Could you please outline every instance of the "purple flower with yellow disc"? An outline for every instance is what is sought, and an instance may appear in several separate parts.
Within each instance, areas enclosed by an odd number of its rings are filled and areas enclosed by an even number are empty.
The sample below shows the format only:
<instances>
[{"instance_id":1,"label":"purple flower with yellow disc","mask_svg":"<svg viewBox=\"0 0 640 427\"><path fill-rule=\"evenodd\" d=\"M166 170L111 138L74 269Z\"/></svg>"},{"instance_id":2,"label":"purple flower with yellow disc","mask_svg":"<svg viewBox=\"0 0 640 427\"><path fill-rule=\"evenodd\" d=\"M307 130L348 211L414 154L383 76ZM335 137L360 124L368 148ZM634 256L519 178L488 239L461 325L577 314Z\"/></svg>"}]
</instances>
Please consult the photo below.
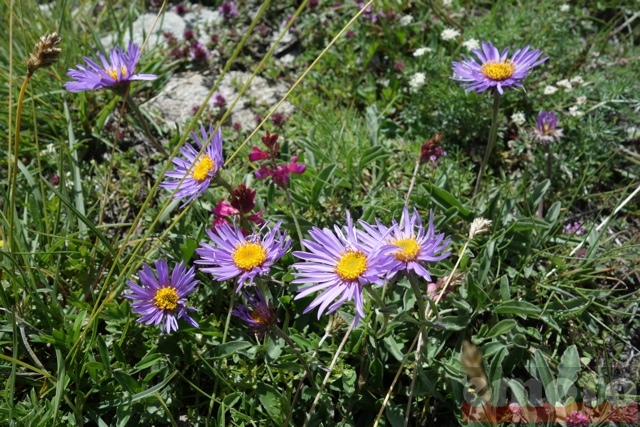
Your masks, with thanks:
<instances>
[{"instance_id":1,"label":"purple flower with yellow disc","mask_svg":"<svg viewBox=\"0 0 640 427\"><path fill-rule=\"evenodd\" d=\"M563 137L563 130L557 127L557 118L555 113L541 110L537 118L535 132L534 130L535 137L538 141L545 144L556 141Z\"/></svg>"},{"instance_id":2,"label":"purple flower with yellow disc","mask_svg":"<svg viewBox=\"0 0 640 427\"><path fill-rule=\"evenodd\" d=\"M77 65L77 69L70 69L66 74L75 80L65 83L66 89L70 92L75 92L108 88L113 89L120 93L126 88L130 81L141 80L155 80L158 76L151 74L136 74L135 69L139 61L141 53L139 47L131 41L129 43L127 52L123 52L122 48L118 46L111 50L109 62L101 52L98 53L102 66L97 63L88 57L84 57L87 66Z\"/></svg>"},{"instance_id":3,"label":"purple flower with yellow disc","mask_svg":"<svg viewBox=\"0 0 640 427\"><path fill-rule=\"evenodd\" d=\"M198 323L186 313L190 311L196 310L186 305L186 296L193 292L199 281L195 279L195 267L187 271L183 261L175 267L171 275L166 261L158 260L155 264L157 272L157 277L148 265L144 264L138 274L141 284L140 286L132 281L126 281L131 291L123 296L133 301L130 305L135 313L141 315L136 321L148 325L159 324L162 333L169 333L178 329L178 319L183 319L194 328L199 328Z\"/></svg>"},{"instance_id":4,"label":"purple flower with yellow disc","mask_svg":"<svg viewBox=\"0 0 640 427\"><path fill-rule=\"evenodd\" d=\"M247 280L251 284L256 276L262 276L270 271L270 267L286 253L291 245L291 240L284 231L280 231L280 221L270 231L265 225L256 233L245 237L241 228L224 223L214 229L206 231L215 245L202 243L196 251L202 258L194 263L209 266L200 270L212 274L218 282L238 278L238 286L236 292L239 292Z\"/></svg>"},{"instance_id":5,"label":"purple flower with yellow disc","mask_svg":"<svg viewBox=\"0 0 640 427\"><path fill-rule=\"evenodd\" d=\"M297 270L296 279L291 283L313 284L299 289L295 299L300 299L318 291L324 291L314 299L304 312L308 312L319 306L318 319L326 311L328 315L336 310L347 301L354 301L356 314L354 322L357 326L359 319L365 316L362 291L364 286L370 284L383 285L382 277L386 275L390 265L391 257L385 254L394 248L386 243L374 248L362 243L358 238L358 233L348 213L346 228L334 227L334 231L327 228L321 229L314 227L309 232L313 240L302 241L311 252L293 252L294 256L304 261L292 265Z\"/></svg>"},{"instance_id":6,"label":"purple flower with yellow disc","mask_svg":"<svg viewBox=\"0 0 640 427\"><path fill-rule=\"evenodd\" d=\"M276 311L266 300L262 293L257 288L255 297L245 291L243 294L248 304L247 306L239 305L232 311L232 314L246 322L251 333L257 334L260 339L263 339L266 333L270 331L276 324L278 320L276 316Z\"/></svg>"},{"instance_id":7,"label":"purple flower with yellow disc","mask_svg":"<svg viewBox=\"0 0 640 427\"><path fill-rule=\"evenodd\" d=\"M453 80L461 81L467 92L473 90L479 93L494 88L502 95L504 88L521 87L524 79L534 67L539 65L546 61L548 57L540 59L542 52L538 50L530 50L530 46L516 50L512 56L508 58L508 47L500 53L494 45L488 42L482 42L482 48L472 50L480 62L470 56L463 56L463 62L453 62Z\"/></svg>"},{"instance_id":8,"label":"purple flower with yellow disc","mask_svg":"<svg viewBox=\"0 0 640 427\"><path fill-rule=\"evenodd\" d=\"M175 171L165 173L168 179L161 183L161 187L174 191L174 199L188 198L183 206L203 194L210 185L212 179L217 173L224 162L222 151L222 134L220 128L214 135L210 136L213 132L213 127L211 124L207 133L205 126L201 126L201 140L195 132L191 132L191 136L197 146L186 143L180 150L184 158L174 158Z\"/></svg>"},{"instance_id":9,"label":"purple flower with yellow disc","mask_svg":"<svg viewBox=\"0 0 640 427\"><path fill-rule=\"evenodd\" d=\"M411 271L429 281L433 280L426 266L429 262L441 261L449 256L450 252L441 252L447 248L450 240L445 238L445 233L436 234L433 219L433 211L430 215L428 227L425 229L415 207L412 216L405 205L399 225L394 219L390 228L377 221L376 227L360 220L360 222L365 231L358 234L362 241L371 248L375 248L380 245L380 242L385 241L392 245L392 250L386 253L392 256L388 271L388 278L392 277L399 271Z\"/></svg>"}]
</instances>

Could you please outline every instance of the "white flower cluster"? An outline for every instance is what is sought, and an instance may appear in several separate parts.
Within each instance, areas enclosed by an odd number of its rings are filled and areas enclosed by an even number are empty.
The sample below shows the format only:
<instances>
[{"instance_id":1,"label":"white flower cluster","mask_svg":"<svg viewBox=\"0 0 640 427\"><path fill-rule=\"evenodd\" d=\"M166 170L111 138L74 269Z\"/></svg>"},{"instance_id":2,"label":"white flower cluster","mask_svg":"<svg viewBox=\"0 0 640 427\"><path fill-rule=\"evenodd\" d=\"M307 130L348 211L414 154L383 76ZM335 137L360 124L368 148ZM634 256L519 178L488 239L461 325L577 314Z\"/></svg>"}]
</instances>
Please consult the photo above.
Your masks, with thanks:
<instances>
[{"instance_id":1,"label":"white flower cluster","mask_svg":"<svg viewBox=\"0 0 640 427\"><path fill-rule=\"evenodd\" d=\"M409 82L409 85L412 91L416 91L425 85L426 81L426 77L424 73L418 72L412 76Z\"/></svg>"},{"instance_id":2,"label":"white flower cluster","mask_svg":"<svg viewBox=\"0 0 640 427\"><path fill-rule=\"evenodd\" d=\"M518 126L522 126L526 121L526 117L523 111L518 111L511 116L511 121Z\"/></svg>"},{"instance_id":3,"label":"white flower cluster","mask_svg":"<svg viewBox=\"0 0 640 427\"><path fill-rule=\"evenodd\" d=\"M463 42L462 45L466 48L471 51L472 50L478 49L480 48L480 44L479 41L473 38L472 38Z\"/></svg>"},{"instance_id":4,"label":"white flower cluster","mask_svg":"<svg viewBox=\"0 0 640 427\"><path fill-rule=\"evenodd\" d=\"M411 15L405 15L400 18L399 23L402 26L406 26L412 23L413 21L413 16Z\"/></svg>"},{"instance_id":5,"label":"white flower cluster","mask_svg":"<svg viewBox=\"0 0 640 427\"><path fill-rule=\"evenodd\" d=\"M413 54L414 57L419 57L424 55L427 53L431 53L432 51L432 49L428 47L422 47L417 49L416 49Z\"/></svg>"},{"instance_id":6,"label":"white flower cluster","mask_svg":"<svg viewBox=\"0 0 640 427\"><path fill-rule=\"evenodd\" d=\"M460 31L456 29L452 28L446 28L446 29L442 31L441 36L442 39L446 41L454 39L460 35Z\"/></svg>"}]
</instances>

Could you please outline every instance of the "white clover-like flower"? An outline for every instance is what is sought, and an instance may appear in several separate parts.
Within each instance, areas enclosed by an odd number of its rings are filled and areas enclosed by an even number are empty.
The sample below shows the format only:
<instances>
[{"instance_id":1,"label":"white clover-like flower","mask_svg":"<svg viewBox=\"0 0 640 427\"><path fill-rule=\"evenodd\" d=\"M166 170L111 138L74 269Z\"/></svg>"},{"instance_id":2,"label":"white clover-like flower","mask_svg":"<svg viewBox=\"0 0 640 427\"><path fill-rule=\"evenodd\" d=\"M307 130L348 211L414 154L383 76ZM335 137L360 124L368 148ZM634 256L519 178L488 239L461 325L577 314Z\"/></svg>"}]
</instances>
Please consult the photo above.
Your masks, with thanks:
<instances>
[{"instance_id":1,"label":"white clover-like flower","mask_svg":"<svg viewBox=\"0 0 640 427\"><path fill-rule=\"evenodd\" d=\"M570 5L566 4L564 4L559 7L560 12L568 12L570 9Z\"/></svg>"},{"instance_id":2,"label":"white clover-like flower","mask_svg":"<svg viewBox=\"0 0 640 427\"><path fill-rule=\"evenodd\" d=\"M479 41L473 38L472 38L463 42L462 45L467 49L471 51L472 50L478 49L480 48L480 44Z\"/></svg>"},{"instance_id":3,"label":"white clover-like flower","mask_svg":"<svg viewBox=\"0 0 640 427\"><path fill-rule=\"evenodd\" d=\"M412 91L416 91L425 85L426 81L426 77L424 73L419 72L414 74L411 78L409 82L409 86L411 87Z\"/></svg>"},{"instance_id":4,"label":"white clover-like flower","mask_svg":"<svg viewBox=\"0 0 640 427\"><path fill-rule=\"evenodd\" d=\"M557 82L556 81L556 86L566 88L564 89L568 91L572 89L572 85L570 81L567 79L563 79Z\"/></svg>"},{"instance_id":5,"label":"white clover-like flower","mask_svg":"<svg viewBox=\"0 0 640 427\"><path fill-rule=\"evenodd\" d=\"M416 49L413 54L414 57L420 57L426 54L427 53L431 53L432 51L432 49L428 47L422 47L417 49Z\"/></svg>"},{"instance_id":6,"label":"white clover-like flower","mask_svg":"<svg viewBox=\"0 0 640 427\"><path fill-rule=\"evenodd\" d=\"M413 21L413 16L411 15L405 15L400 18L399 23L402 26L406 26L412 23Z\"/></svg>"},{"instance_id":7,"label":"white clover-like flower","mask_svg":"<svg viewBox=\"0 0 640 427\"><path fill-rule=\"evenodd\" d=\"M578 75L574 77L570 80L571 83L576 84L580 84L580 85L584 84L584 79L579 75Z\"/></svg>"},{"instance_id":8,"label":"white clover-like flower","mask_svg":"<svg viewBox=\"0 0 640 427\"><path fill-rule=\"evenodd\" d=\"M524 112L520 111L518 111L511 116L511 121L517 125L517 126L521 126L526 122L526 118Z\"/></svg>"},{"instance_id":9,"label":"white clover-like flower","mask_svg":"<svg viewBox=\"0 0 640 427\"><path fill-rule=\"evenodd\" d=\"M446 41L454 39L460 35L460 31L456 29L452 28L446 28L446 29L442 31L441 36L442 39Z\"/></svg>"},{"instance_id":10,"label":"white clover-like flower","mask_svg":"<svg viewBox=\"0 0 640 427\"><path fill-rule=\"evenodd\" d=\"M452 5L452 0L442 0L442 5L446 7L448 7Z\"/></svg>"},{"instance_id":11,"label":"white clover-like flower","mask_svg":"<svg viewBox=\"0 0 640 427\"><path fill-rule=\"evenodd\" d=\"M580 111L578 106L576 105L569 108L568 114L573 117L579 117L583 115L584 113Z\"/></svg>"},{"instance_id":12,"label":"white clover-like flower","mask_svg":"<svg viewBox=\"0 0 640 427\"><path fill-rule=\"evenodd\" d=\"M552 95L558 91L558 90L559 89L552 85L549 85L544 88L543 93L545 95Z\"/></svg>"},{"instance_id":13,"label":"white clover-like flower","mask_svg":"<svg viewBox=\"0 0 640 427\"><path fill-rule=\"evenodd\" d=\"M582 105L586 103L587 96L580 96L576 98L576 105Z\"/></svg>"}]
</instances>

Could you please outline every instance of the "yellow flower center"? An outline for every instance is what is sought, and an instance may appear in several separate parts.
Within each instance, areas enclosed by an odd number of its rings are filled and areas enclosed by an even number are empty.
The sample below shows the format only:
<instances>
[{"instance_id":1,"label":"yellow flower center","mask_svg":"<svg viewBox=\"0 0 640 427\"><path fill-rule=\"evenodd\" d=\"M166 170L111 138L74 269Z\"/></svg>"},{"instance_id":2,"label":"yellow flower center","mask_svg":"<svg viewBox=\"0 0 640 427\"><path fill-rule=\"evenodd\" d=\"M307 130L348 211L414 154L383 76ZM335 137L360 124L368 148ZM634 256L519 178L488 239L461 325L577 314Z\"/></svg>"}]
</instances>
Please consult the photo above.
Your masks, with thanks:
<instances>
[{"instance_id":1,"label":"yellow flower center","mask_svg":"<svg viewBox=\"0 0 640 427\"><path fill-rule=\"evenodd\" d=\"M351 250L342 255L336 266L336 272L343 280L350 281L358 279L367 269L367 258L361 251L351 251Z\"/></svg>"},{"instance_id":2,"label":"yellow flower center","mask_svg":"<svg viewBox=\"0 0 640 427\"><path fill-rule=\"evenodd\" d=\"M269 323L269 311L259 307L255 309L251 312L251 316L253 320L257 323L262 324L260 325Z\"/></svg>"},{"instance_id":3,"label":"yellow flower center","mask_svg":"<svg viewBox=\"0 0 640 427\"><path fill-rule=\"evenodd\" d=\"M117 81L118 79L118 74L115 68L108 68L106 71L108 75ZM121 75L122 77L126 77L128 72L128 71L125 65L121 65L120 67Z\"/></svg>"},{"instance_id":4,"label":"yellow flower center","mask_svg":"<svg viewBox=\"0 0 640 427\"><path fill-rule=\"evenodd\" d=\"M179 298L175 287L170 286L166 286L159 289L156 293L154 297L154 305L158 308L164 310L174 310L178 306L178 302Z\"/></svg>"},{"instance_id":5,"label":"yellow flower center","mask_svg":"<svg viewBox=\"0 0 640 427\"><path fill-rule=\"evenodd\" d=\"M481 70L484 75L490 79L496 81L501 81L505 80L509 78L514 74L515 70L515 65L510 59L504 62L489 61L482 65Z\"/></svg>"},{"instance_id":6,"label":"yellow flower center","mask_svg":"<svg viewBox=\"0 0 640 427\"><path fill-rule=\"evenodd\" d=\"M413 238L406 238L397 240L392 243L402 249L395 252L394 255L396 259L403 262L407 262L415 260L418 255L420 251L420 247L417 241Z\"/></svg>"},{"instance_id":7,"label":"yellow flower center","mask_svg":"<svg viewBox=\"0 0 640 427\"><path fill-rule=\"evenodd\" d=\"M255 267L262 265L267 259L267 254L264 248L260 244L247 242L236 246L236 250L232 255L233 263L239 268L246 271L250 271Z\"/></svg>"},{"instance_id":8,"label":"yellow flower center","mask_svg":"<svg viewBox=\"0 0 640 427\"><path fill-rule=\"evenodd\" d=\"M195 181L201 182L205 180L208 176L209 172L213 172L215 168L215 161L207 155L203 155L193 168L192 172L192 176Z\"/></svg>"}]
</instances>

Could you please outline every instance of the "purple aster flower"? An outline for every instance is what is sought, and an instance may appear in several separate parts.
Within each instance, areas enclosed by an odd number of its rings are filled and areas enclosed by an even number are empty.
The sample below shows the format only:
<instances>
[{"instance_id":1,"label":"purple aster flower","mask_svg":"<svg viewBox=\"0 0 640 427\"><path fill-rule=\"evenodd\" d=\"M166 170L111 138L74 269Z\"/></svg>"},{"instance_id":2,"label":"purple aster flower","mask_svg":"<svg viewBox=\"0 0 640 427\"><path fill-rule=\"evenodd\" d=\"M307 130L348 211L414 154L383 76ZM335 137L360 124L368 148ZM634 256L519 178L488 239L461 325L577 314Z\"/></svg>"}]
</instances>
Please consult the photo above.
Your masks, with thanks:
<instances>
[{"instance_id":1,"label":"purple aster flower","mask_svg":"<svg viewBox=\"0 0 640 427\"><path fill-rule=\"evenodd\" d=\"M248 236L244 235L241 228L224 223L212 230L206 230L214 245L202 243L196 251L202 258L194 262L210 267L201 268L201 271L213 274L218 281L224 281L238 277L238 286L236 292L239 292L248 280L252 285L255 276L261 276L270 271L270 267L286 253L291 245L291 240L286 233L280 231L281 222L278 222L270 231L265 224L257 233ZM267 232L263 233L266 228Z\"/></svg>"},{"instance_id":2,"label":"purple aster flower","mask_svg":"<svg viewBox=\"0 0 640 427\"><path fill-rule=\"evenodd\" d=\"M333 232L327 228L321 229L314 227L308 232L314 240L304 240L305 245L311 252L296 252L292 254L303 261L292 265L297 271L296 278L292 283L313 284L298 290L298 294L295 299L303 298L317 291L323 290L304 311L306 313L319 306L318 320L326 309L328 314L332 313L347 301L354 301L356 314L354 322L356 326L360 318L364 317L362 287L370 283L383 285L382 277L387 273L391 257L384 255L394 247L385 244L373 249L369 246L359 241L357 232L348 213L347 216L347 225L342 229L336 225Z\"/></svg>"},{"instance_id":3,"label":"purple aster flower","mask_svg":"<svg viewBox=\"0 0 640 427\"><path fill-rule=\"evenodd\" d=\"M523 79L527 76L532 68L546 61L548 57L538 59L543 52L536 50L531 50L528 45L523 49L517 49L510 59L507 58L509 48L505 48L501 54L495 46L487 42L482 42L482 49L475 49L471 51L479 58L480 64L472 56L463 56L463 62L453 62L453 79L461 82L467 91L473 90L479 93L489 89L495 88L502 95L504 88L521 87Z\"/></svg>"},{"instance_id":4,"label":"purple aster flower","mask_svg":"<svg viewBox=\"0 0 640 427\"><path fill-rule=\"evenodd\" d=\"M138 80L155 80L158 76L151 74L136 74L135 69L141 54L137 45L132 42L129 42L128 50L125 54L119 46L111 50L110 59L109 63L102 53L98 51L98 55L103 65L102 67L88 57L83 57L88 66L77 65L77 69L70 69L66 74L77 81L65 82L66 89L71 92L109 88L121 93L131 81Z\"/></svg>"},{"instance_id":5,"label":"purple aster flower","mask_svg":"<svg viewBox=\"0 0 640 427\"><path fill-rule=\"evenodd\" d=\"M553 112L541 111L538 116L534 133L537 140L542 143L548 143L553 142L561 138L563 135L562 129L557 128L557 120L556 116Z\"/></svg>"},{"instance_id":6,"label":"purple aster flower","mask_svg":"<svg viewBox=\"0 0 640 427\"><path fill-rule=\"evenodd\" d=\"M142 315L136 321L147 325L160 323L161 333L169 333L178 329L177 320L181 318L195 328L199 327L198 323L188 315L186 311L194 311L195 309L186 305L186 298L195 288L199 281L195 279L195 267L187 270L182 261L177 265L170 277L167 263L163 260L157 260L155 264L158 278L147 264L143 264L142 269L138 273L141 283L141 287L132 281L127 281L131 293L124 294L125 298L132 300L131 306L135 314Z\"/></svg>"},{"instance_id":7,"label":"purple aster flower","mask_svg":"<svg viewBox=\"0 0 640 427\"><path fill-rule=\"evenodd\" d=\"M255 297L246 292L242 293L247 301L248 306L239 305L232 312L233 315L243 320L248 324L250 332L258 335L259 339L263 339L266 333L268 333L278 321L275 310L265 299L262 293L257 288Z\"/></svg>"},{"instance_id":8,"label":"purple aster flower","mask_svg":"<svg viewBox=\"0 0 640 427\"><path fill-rule=\"evenodd\" d=\"M177 199L188 197L183 206L204 193L209 186L212 179L218 172L224 161L222 151L222 134L220 128L212 137L208 136L213 133L213 126L210 124L208 133L203 125L201 128L201 140L194 131L190 134L196 144L197 148L190 144L186 144L181 148L181 152L186 159L174 158L175 171L165 173L168 178L160 186L170 190L176 190L173 197ZM206 144L205 149L202 144Z\"/></svg>"},{"instance_id":9,"label":"purple aster flower","mask_svg":"<svg viewBox=\"0 0 640 427\"><path fill-rule=\"evenodd\" d=\"M450 252L441 253L450 244L450 239L445 239L444 233L436 234L433 219L433 212L431 212L427 229L423 227L420 217L415 207L411 216L408 209L405 205L399 225L394 219L390 228L377 221L377 226L373 226L365 222L360 222L365 231L358 234L364 243L373 249L386 240L391 246L392 250L385 252L393 257L388 268L388 278L392 277L399 271L411 271L430 282L432 278L424 264L440 261L448 257Z\"/></svg>"}]
</instances>

